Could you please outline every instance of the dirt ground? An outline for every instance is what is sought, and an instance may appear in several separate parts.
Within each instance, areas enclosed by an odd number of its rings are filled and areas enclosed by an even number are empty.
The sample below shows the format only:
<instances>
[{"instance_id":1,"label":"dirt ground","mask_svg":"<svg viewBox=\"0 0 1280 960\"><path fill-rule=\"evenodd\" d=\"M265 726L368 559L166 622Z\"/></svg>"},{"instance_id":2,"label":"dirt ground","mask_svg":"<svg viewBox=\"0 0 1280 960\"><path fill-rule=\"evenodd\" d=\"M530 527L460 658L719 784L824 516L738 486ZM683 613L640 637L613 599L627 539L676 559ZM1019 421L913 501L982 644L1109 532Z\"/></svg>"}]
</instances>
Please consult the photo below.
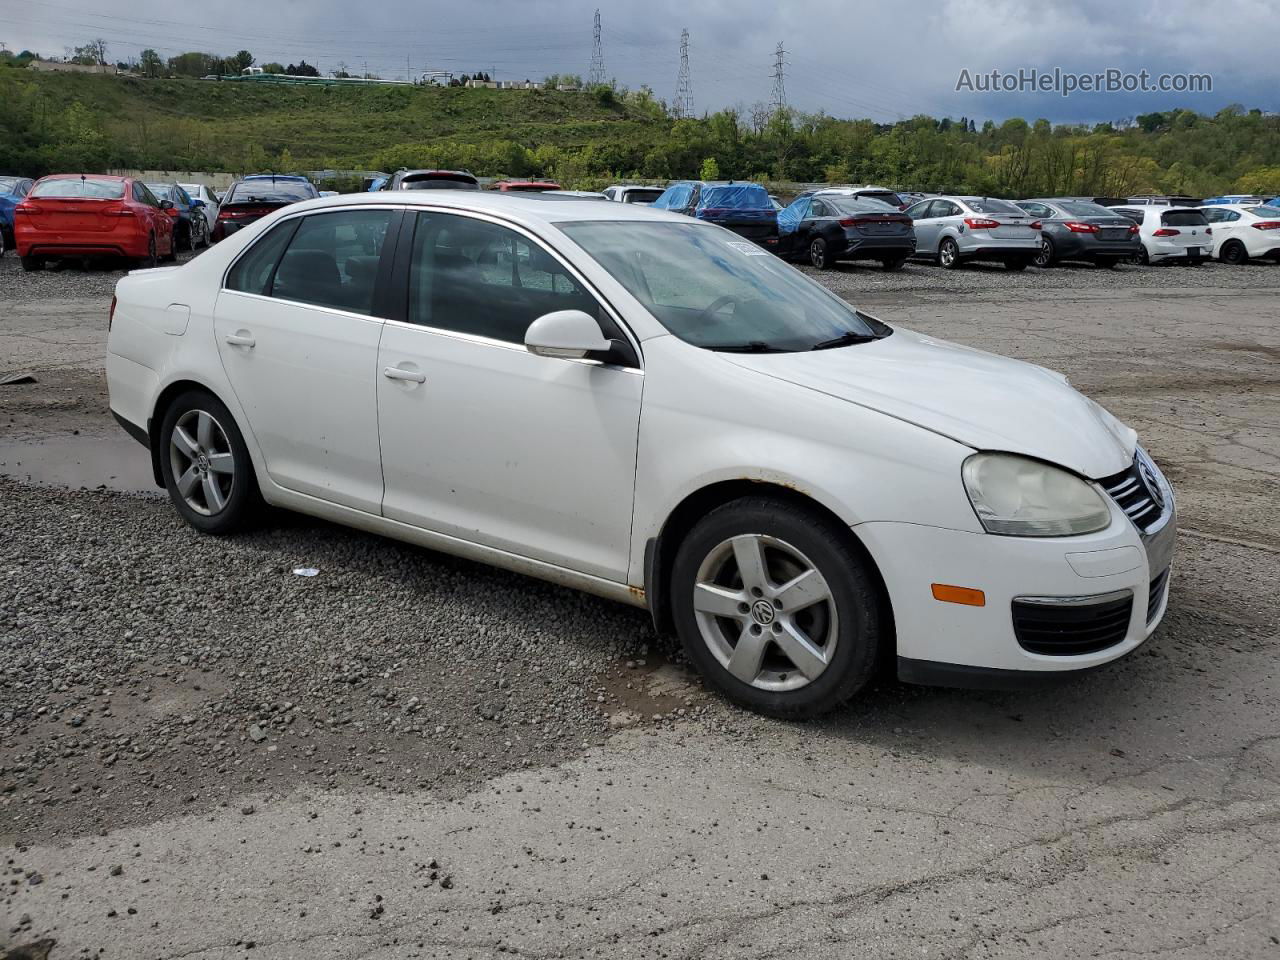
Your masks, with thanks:
<instances>
[{"instance_id":1,"label":"dirt ground","mask_svg":"<svg viewBox=\"0 0 1280 960\"><path fill-rule=\"evenodd\" d=\"M276 517L266 530L228 541L198 537L150 485L145 452L108 417L101 365L112 273L71 271L26 277L0 259L0 373L31 372L39 382L0 388L0 952L51 939L49 958L120 958L685 957L1280 957L1280 338L1280 266L944 272L912 265L899 275L846 266L819 279L884 321L1053 367L1136 429L1176 486L1182 529L1167 620L1138 655L1087 678L1040 693L979 693L881 684L821 723L785 724L736 711L706 693L642 613L512 575L297 517Z\"/></svg>"}]
</instances>

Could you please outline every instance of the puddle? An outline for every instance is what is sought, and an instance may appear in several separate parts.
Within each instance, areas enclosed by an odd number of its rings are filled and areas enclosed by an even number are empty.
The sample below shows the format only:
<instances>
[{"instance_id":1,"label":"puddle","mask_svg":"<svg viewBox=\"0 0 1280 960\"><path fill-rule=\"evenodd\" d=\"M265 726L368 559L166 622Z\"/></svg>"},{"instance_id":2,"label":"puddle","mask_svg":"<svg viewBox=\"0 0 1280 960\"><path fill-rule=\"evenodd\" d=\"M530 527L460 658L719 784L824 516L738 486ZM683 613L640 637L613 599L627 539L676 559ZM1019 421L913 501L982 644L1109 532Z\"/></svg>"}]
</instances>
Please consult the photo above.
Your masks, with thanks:
<instances>
[{"instance_id":1,"label":"puddle","mask_svg":"<svg viewBox=\"0 0 1280 960\"><path fill-rule=\"evenodd\" d=\"M66 487L156 493L148 451L130 437L106 438L71 436L24 442L0 442L0 474L25 482Z\"/></svg>"}]
</instances>

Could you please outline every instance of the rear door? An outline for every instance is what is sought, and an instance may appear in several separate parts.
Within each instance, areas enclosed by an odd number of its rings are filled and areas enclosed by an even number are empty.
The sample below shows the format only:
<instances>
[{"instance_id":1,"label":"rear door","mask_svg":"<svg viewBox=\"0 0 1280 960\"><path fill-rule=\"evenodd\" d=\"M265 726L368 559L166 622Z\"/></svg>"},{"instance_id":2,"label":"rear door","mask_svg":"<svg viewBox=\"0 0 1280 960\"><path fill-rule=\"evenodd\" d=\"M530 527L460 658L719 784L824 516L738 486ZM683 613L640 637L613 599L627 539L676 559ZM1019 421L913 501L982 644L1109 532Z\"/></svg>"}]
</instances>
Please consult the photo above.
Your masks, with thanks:
<instances>
[{"instance_id":1,"label":"rear door","mask_svg":"<svg viewBox=\"0 0 1280 960\"><path fill-rule=\"evenodd\" d=\"M377 353L387 307L385 273L391 265L382 252L393 247L401 216L399 210L361 206L283 220L254 242L229 270L215 308L215 335L223 366L260 448L271 480L285 489L377 515L383 492L377 417Z\"/></svg>"}]
</instances>

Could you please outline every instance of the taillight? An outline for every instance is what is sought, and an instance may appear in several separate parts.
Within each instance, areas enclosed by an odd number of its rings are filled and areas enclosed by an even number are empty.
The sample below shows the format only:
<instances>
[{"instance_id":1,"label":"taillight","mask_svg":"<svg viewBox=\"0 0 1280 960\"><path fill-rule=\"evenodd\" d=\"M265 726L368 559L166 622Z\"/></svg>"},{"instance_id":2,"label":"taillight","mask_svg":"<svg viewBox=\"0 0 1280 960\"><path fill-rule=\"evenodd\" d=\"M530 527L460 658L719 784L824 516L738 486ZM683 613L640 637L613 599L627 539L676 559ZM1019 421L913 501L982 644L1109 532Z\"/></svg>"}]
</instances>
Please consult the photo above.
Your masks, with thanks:
<instances>
[{"instance_id":1,"label":"taillight","mask_svg":"<svg viewBox=\"0 0 1280 960\"><path fill-rule=\"evenodd\" d=\"M109 332L111 329L117 304L117 298L113 295L109 309L108 330Z\"/></svg>"},{"instance_id":2,"label":"taillight","mask_svg":"<svg viewBox=\"0 0 1280 960\"><path fill-rule=\"evenodd\" d=\"M1139 232L1139 228L1136 223L1129 226L1128 231L1129 235L1134 235Z\"/></svg>"},{"instance_id":3,"label":"taillight","mask_svg":"<svg viewBox=\"0 0 1280 960\"><path fill-rule=\"evenodd\" d=\"M965 218L963 222L972 229L992 229L997 228L1001 225L997 220L982 218Z\"/></svg>"},{"instance_id":4,"label":"taillight","mask_svg":"<svg viewBox=\"0 0 1280 960\"><path fill-rule=\"evenodd\" d=\"M1180 235L1180 230L1164 227L1163 227L1153 232L1153 236L1160 237L1170 237Z\"/></svg>"},{"instance_id":5,"label":"taillight","mask_svg":"<svg viewBox=\"0 0 1280 960\"><path fill-rule=\"evenodd\" d=\"M1064 225L1069 231L1079 233L1098 233L1100 228L1096 225L1082 222L1068 221Z\"/></svg>"},{"instance_id":6,"label":"taillight","mask_svg":"<svg viewBox=\"0 0 1280 960\"><path fill-rule=\"evenodd\" d=\"M1037 220L1038 221L1032 221L1029 225L1030 229L1037 230L1037 231L1042 230L1042 222Z\"/></svg>"},{"instance_id":7,"label":"taillight","mask_svg":"<svg viewBox=\"0 0 1280 960\"><path fill-rule=\"evenodd\" d=\"M1253 228L1261 230L1267 230L1280 229L1280 221L1262 221L1251 224Z\"/></svg>"}]
</instances>

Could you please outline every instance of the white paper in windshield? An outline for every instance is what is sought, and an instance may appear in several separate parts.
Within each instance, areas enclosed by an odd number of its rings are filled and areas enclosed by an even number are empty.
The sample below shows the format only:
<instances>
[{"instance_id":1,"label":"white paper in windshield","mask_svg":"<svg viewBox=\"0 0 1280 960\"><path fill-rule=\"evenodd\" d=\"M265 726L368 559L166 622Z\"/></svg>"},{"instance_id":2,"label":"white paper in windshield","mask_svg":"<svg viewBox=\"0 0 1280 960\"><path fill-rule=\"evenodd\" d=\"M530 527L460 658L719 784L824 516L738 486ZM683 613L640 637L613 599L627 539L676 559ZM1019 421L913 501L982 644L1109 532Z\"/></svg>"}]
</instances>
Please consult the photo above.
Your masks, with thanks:
<instances>
[{"instance_id":1,"label":"white paper in windshield","mask_svg":"<svg viewBox=\"0 0 1280 960\"><path fill-rule=\"evenodd\" d=\"M726 245L737 250L741 253L747 256L770 256L769 252L750 242L742 241L726 241Z\"/></svg>"}]
</instances>

